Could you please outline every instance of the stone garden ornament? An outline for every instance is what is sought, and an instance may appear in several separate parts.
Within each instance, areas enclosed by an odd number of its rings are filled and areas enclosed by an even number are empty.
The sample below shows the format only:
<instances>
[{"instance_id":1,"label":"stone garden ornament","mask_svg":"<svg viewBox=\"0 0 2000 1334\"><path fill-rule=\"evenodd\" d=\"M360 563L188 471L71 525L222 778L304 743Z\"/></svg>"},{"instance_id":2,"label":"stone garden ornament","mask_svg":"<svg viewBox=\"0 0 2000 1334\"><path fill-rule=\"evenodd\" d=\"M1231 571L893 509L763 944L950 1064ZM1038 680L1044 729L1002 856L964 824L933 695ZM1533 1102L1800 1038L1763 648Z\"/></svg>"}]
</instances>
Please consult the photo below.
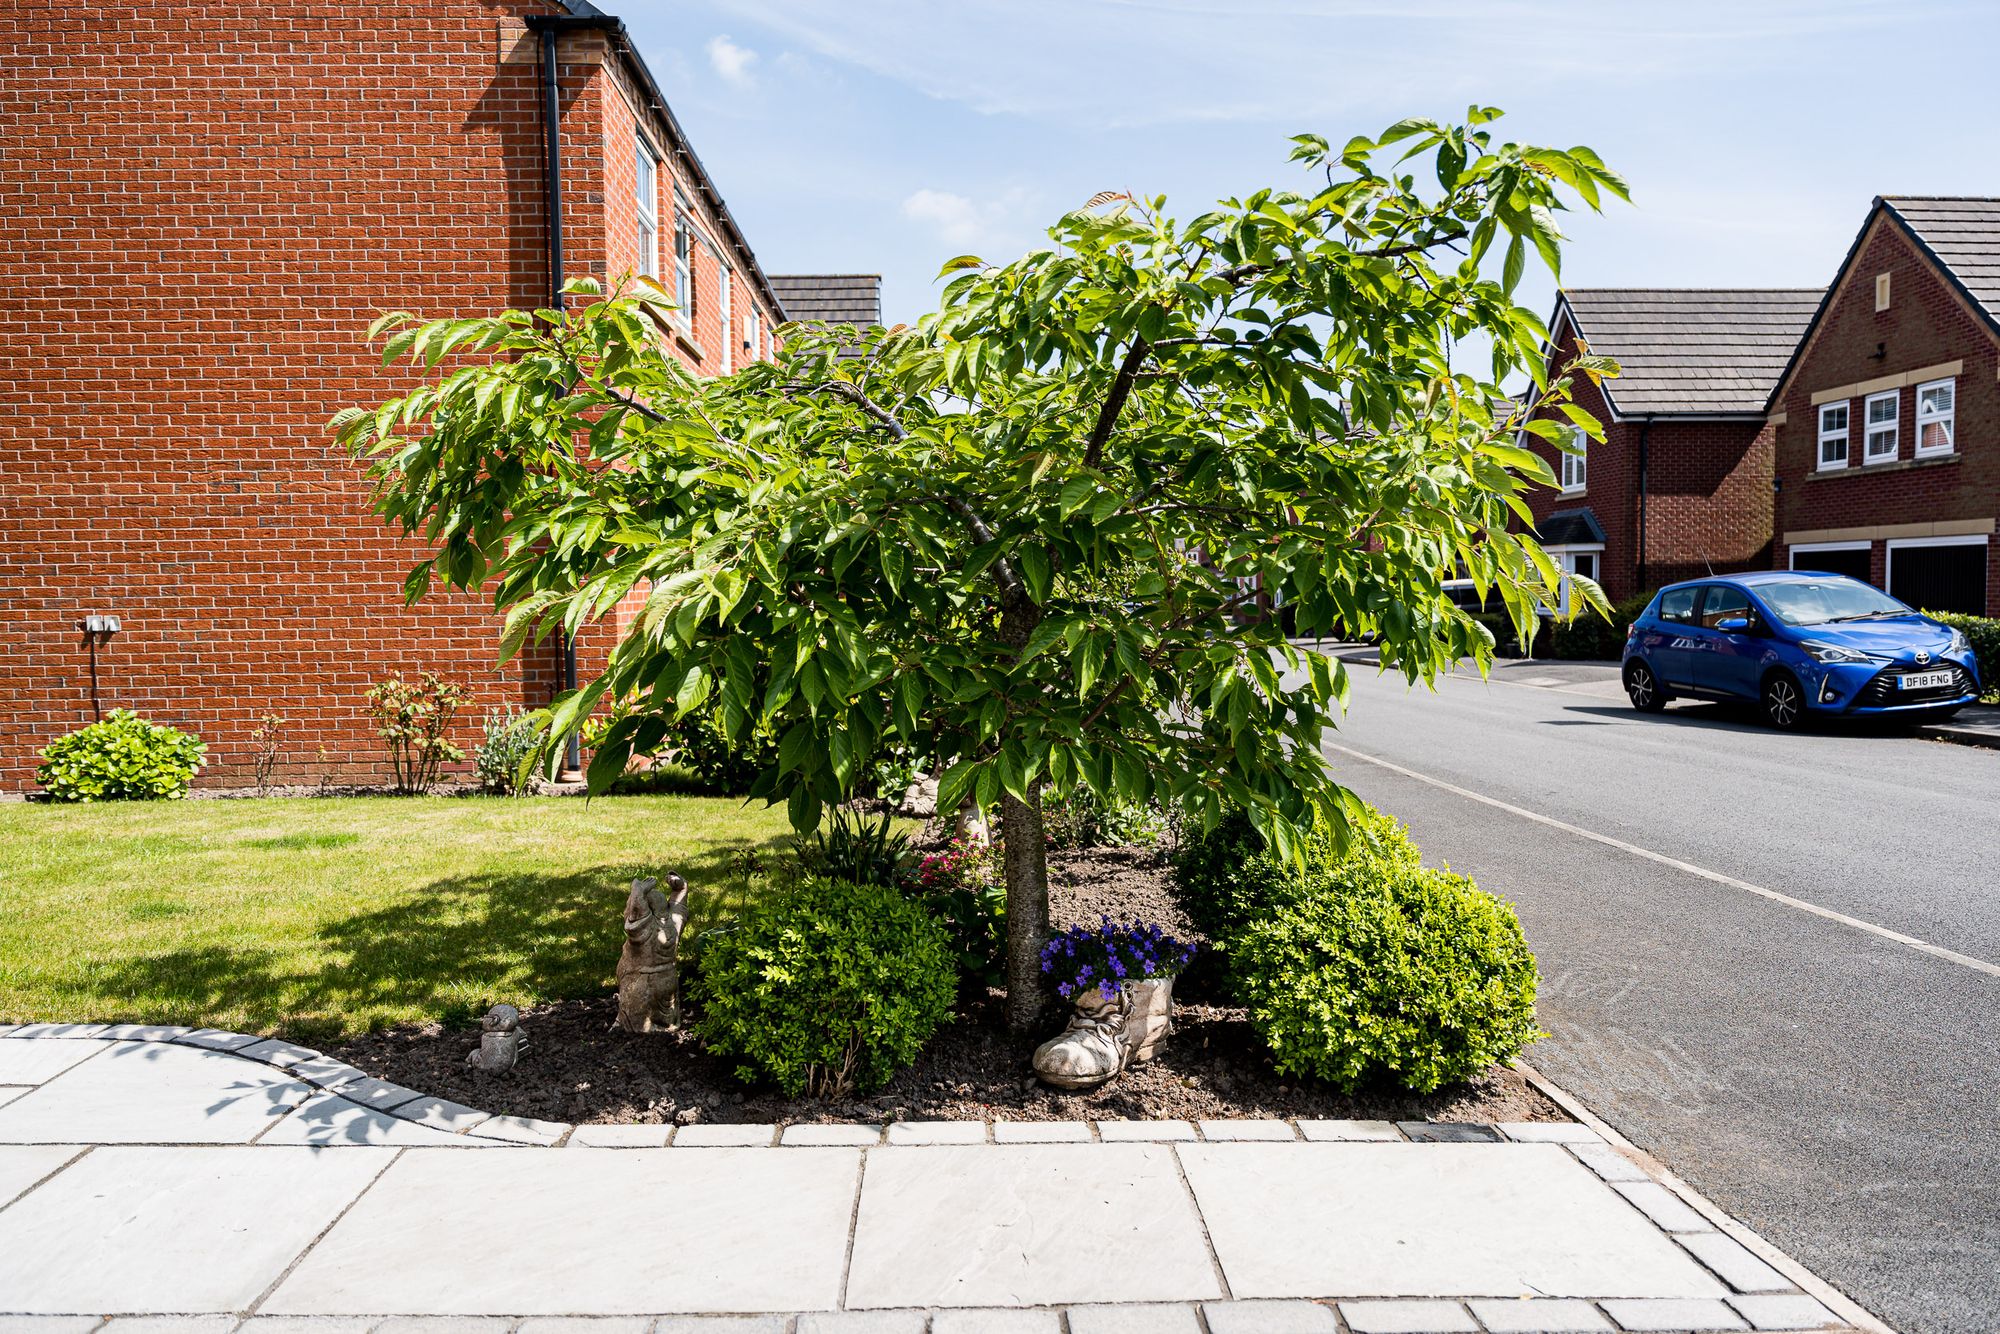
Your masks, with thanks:
<instances>
[{"instance_id":1,"label":"stone garden ornament","mask_svg":"<svg viewBox=\"0 0 2000 1334\"><path fill-rule=\"evenodd\" d=\"M672 895L662 894L654 877L633 881L622 921L626 939L616 971L618 1006L613 1028L634 1034L679 1027L680 1018L678 987L678 947L688 916L688 885L679 875L669 874L666 879Z\"/></svg>"},{"instance_id":2,"label":"stone garden ornament","mask_svg":"<svg viewBox=\"0 0 2000 1334\"><path fill-rule=\"evenodd\" d=\"M501 1073L512 1070L518 1061L520 1051L526 1044L526 1035L520 1028L520 1013L514 1005L495 1004L481 1020L481 1036L478 1048L468 1054L466 1065L490 1073Z\"/></svg>"},{"instance_id":3,"label":"stone garden ornament","mask_svg":"<svg viewBox=\"0 0 2000 1334\"><path fill-rule=\"evenodd\" d=\"M1081 1090L1100 1086L1134 1065L1151 1059L1172 1030L1172 978L1192 957L1194 947L1166 935L1158 926L1113 924L1107 917L1100 928L1073 927L1053 937L1041 952L1042 974L1074 1009L1065 1031L1041 1044L1033 1055L1033 1068L1042 1081L1062 1089Z\"/></svg>"}]
</instances>

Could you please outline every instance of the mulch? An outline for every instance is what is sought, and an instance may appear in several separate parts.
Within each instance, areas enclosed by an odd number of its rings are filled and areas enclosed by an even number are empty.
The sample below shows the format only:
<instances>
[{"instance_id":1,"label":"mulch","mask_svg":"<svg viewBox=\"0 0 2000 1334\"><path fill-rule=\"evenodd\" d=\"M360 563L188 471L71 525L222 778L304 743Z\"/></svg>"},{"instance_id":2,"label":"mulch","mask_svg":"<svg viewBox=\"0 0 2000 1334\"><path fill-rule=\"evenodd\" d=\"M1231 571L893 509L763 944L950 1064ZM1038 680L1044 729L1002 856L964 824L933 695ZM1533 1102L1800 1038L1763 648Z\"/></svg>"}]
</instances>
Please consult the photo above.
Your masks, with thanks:
<instances>
[{"instance_id":1,"label":"mulch","mask_svg":"<svg viewBox=\"0 0 2000 1334\"><path fill-rule=\"evenodd\" d=\"M525 1011L521 1026L530 1038L514 1071L492 1075L465 1066L477 1030L413 1025L366 1036L332 1053L377 1077L492 1112L578 1123L878 1122L891 1119L1016 1120L1260 1118L1326 1118L1495 1122L1569 1119L1517 1072L1497 1067L1480 1079L1421 1097L1390 1088L1352 1096L1277 1073L1242 1009L1228 1005L1200 961L1177 981L1175 1031L1156 1058L1095 1091L1078 1094L1046 1088L1031 1077L1029 1059L1038 1039L1018 1039L1006 1033L999 993L961 997L958 1017L938 1031L916 1064L871 1096L840 1100L789 1099L773 1088L747 1084L685 1032L632 1035L614 1031L615 996L559 1002ZM1150 849L1112 848L1051 854L1051 906L1056 925L1127 916L1158 922L1176 935L1193 936L1168 894L1165 861Z\"/></svg>"}]
</instances>

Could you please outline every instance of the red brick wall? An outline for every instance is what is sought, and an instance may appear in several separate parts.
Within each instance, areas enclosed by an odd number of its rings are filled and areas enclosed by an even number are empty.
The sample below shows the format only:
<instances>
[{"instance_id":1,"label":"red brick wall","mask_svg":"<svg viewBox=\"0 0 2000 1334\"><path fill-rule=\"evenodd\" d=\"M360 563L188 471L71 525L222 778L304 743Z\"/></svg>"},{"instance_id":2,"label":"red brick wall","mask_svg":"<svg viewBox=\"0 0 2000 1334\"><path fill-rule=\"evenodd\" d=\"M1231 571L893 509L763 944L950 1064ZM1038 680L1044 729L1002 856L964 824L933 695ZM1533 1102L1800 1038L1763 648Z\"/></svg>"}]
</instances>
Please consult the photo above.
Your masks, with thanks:
<instances>
[{"instance_id":1,"label":"red brick wall","mask_svg":"<svg viewBox=\"0 0 2000 1334\"><path fill-rule=\"evenodd\" d=\"M482 597L436 597L406 609L399 589L421 547L392 537L371 513L357 465L332 449L325 422L340 407L402 393L410 378L384 369L360 336L376 311L401 308L438 316L544 303L547 283L537 64L504 58L537 0L431 0L387 14L329 0L256 4L63 6L0 36L0 213L7 221L11 324L1 342L8 409L0 419L0 663L12 695L0 721L0 788L30 788L37 749L90 717L86 656L74 622L91 611L120 615L124 628L100 654L103 702L198 732L209 745L209 784L243 781L257 715L272 710L289 718L283 773L379 776L379 747L362 713L366 687L392 670L436 669L471 686L479 704L546 702L555 655L495 668L496 615ZM608 84L601 36L569 34L562 74L567 266L572 273L623 269L606 161L630 174L629 148L606 154L623 100ZM468 748L478 733L475 707L456 735Z\"/></svg>"},{"instance_id":2,"label":"red brick wall","mask_svg":"<svg viewBox=\"0 0 2000 1334\"><path fill-rule=\"evenodd\" d=\"M1706 573L1766 567L1772 535L1771 430L1761 423L1665 419L1654 421L1646 438L1647 480L1645 570L1639 568L1640 421L1615 421L1600 389L1580 375L1573 388L1574 402L1604 423L1605 440L1589 445L1585 492L1565 494L1553 489L1537 489L1528 500L1539 524L1557 511L1589 507L1605 530L1606 542L1600 561L1600 581L1614 602L1672 581ZM1578 352L1573 331L1565 324L1556 348L1555 366L1565 365ZM1528 442L1560 478L1560 451L1530 435ZM1539 413L1565 422L1559 413Z\"/></svg>"},{"instance_id":3,"label":"red brick wall","mask_svg":"<svg viewBox=\"0 0 2000 1334\"><path fill-rule=\"evenodd\" d=\"M1784 533L1995 519L2000 510L2000 353L1992 334L1894 222L1883 216L1871 228L1776 405L1786 419L1777 429L1776 465L1781 485L1774 565L1791 564ZM1915 459L1916 410L1914 385L1899 389L1899 453L1895 463L1864 465L1865 396L1849 399L1849 467L1819 472L1815 393L1954 362L1965 363L1956 381L1956 454L1921 461ZM2000 538L1988 543L1988 615L2000 615ZM1891 302L1885 311L1875 310L1875 276L1891 274ZM1885 583L1886 543L1872 540L1872 580Z\"/></svg>"}]
</instances>

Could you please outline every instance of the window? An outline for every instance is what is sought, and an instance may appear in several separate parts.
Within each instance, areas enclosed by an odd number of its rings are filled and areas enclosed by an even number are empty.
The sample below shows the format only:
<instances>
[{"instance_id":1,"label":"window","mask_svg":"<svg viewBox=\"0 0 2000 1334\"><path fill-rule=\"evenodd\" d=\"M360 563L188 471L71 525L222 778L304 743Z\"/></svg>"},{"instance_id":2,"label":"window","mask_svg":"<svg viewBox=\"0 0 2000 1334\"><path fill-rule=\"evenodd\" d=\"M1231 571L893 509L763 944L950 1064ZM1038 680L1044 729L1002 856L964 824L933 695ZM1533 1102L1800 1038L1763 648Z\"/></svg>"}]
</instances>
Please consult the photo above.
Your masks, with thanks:
<instances>
[{"instance_id":1,"label":"window","mask_svg":"<svg viewBox=\"0 0 2000 1334\"><path fill-rule=\"evenodd\" d=\"M1875 310L1879 312L1890 308L1891 300L1891 274L1886 272L1877 275L1875 279Z\"/></svg>"},{"instance_id":2,"label":"window","mask_svg":"<svg viewBox=\"0 0 2000 1334\"><path fill-rule=\"evenodd\" d=\"M1737 589L1719 585L1711 585L1706 588L1700 615L1700 624L1706 628L1717 629L1723 620L1738 617L1748 620L1753 619L1747 594Z\"/></svg>"},{"instance_id":3,"label":"window","mask_svg":"<svg viewBox=\"0 0 2000 1334\"><path fill-rule=\"evenodd\" d=\"M1595 545L1579 547L1556 545L1547 547L1545 551L1555 562L1561 571L1562 579L1556 610L1566 616L1572 608L1572 576L1579 576L1594 581L1598 581L1602 547Z\"/></svg>"},{"instance_id":4,"label":"window","mask_svg":"<svg viewBox=\"0 0 2000 1334\"><path fill-rule=\"evenodd\" d=\"M1678 623L1692 623L1694 619L1694 610L1698 587L1690 586L1668 590L1661 594L1658 614L1663 621Z\"/></svg>"},{"instance_id":5,"label":"window","mask_svg":"<svg viewBox=\"0 0 2000 1334\"><path fill-rule=\"evenodd\" d=\"M761 358L761 313L753 306L745 314L743 324L743 344L747 360L755 360Z\"/></svg>"},{"instance_id":6,"label":"window","mask_svg":"<svg viewBox=\"0 0 2000 1334\"><path fill-rule=\"evenodd\" d=\"M636 142L635 161L635 189L638 224L638 272L643 276L658 277L657 159L642 137Z\"/></svg>"},{"instance_id":7,"label":"window","mask_svg":"<svg viewBox=\"0 0 2000 1334\"><path fill-rule=\"evenodd\" d=\"M1917 429L1915 453L1920 456L1952 453L1955 446L1955 379L1946 379L1919 384L1916 391Z\"/></svg>"},{"instance_id":8,"label":"window","mask_svg":"<svg viewBox=\"0 0 2000 1334\"><path fill-rule=\"evenodd\" d=\"M1584 491L1586 487L1588 438L1580 427L1573 427L1568 434L1567 448L1561 456L1561 490L1565 493L1575 493Z\"/></svg>"},{"instance_id":9,"label":"window","mask_svg":"<svg viewBox=\"0 0 2000 1334\"><path fill-rule=\"evenodd\" d=\"M1848 460L1848 418L1849 408L1846 402L1822 404L1819 410L1818 443L1818 469L1825 470L1846 467Z\"/></svg>"},{"instance_id":10,"label":"window","mask_svg":"<svg viewBox=\"0 0 2000 1334\"><path fill-rule=\"evenodd\" d=\"M1899 413L1900 391L1893 390L1868 396L1865 401L1866 424L1864 462L1871 463L1890 461L1896 458L1899 447Z\"/></svg>"},{"instance_id":11,"label":"window","mask_svg":"<svg viewBox=\"0 0 2000 1334\"><path fill-rule=\"evenodd\" d=\"M696 289L694 279L694 233L692 221L685 198L677 188L674 193L675 220L674 225L674 295L682 322L690 322L696 314Z\"/></svg>"},{"instance_id":12,"label":"window","mask_svg":"<svg viewBox=\"0 0 2000 1334\"><path fill-rule=\"evenodd\" d=\"M1598 555L1594 552L1580 552L1572 556L1572 572L1595 582L1598 578L1597 569Z\"/></svg>"}]
</instances>

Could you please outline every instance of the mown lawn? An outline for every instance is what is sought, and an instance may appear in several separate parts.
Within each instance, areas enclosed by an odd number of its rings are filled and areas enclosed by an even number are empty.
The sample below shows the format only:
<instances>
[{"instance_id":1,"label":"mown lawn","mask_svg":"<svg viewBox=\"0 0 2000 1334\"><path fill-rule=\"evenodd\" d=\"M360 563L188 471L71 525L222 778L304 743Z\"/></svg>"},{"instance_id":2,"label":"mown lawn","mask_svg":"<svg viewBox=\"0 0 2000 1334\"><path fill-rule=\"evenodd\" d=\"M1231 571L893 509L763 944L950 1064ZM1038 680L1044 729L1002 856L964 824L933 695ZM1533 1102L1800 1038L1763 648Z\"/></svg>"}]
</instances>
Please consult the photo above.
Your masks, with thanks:
<instances>
[{"instance_id":1,"label":"mown lawn","mask_svg":"<svg viewBox=\"0 0 2000 1334\"><path fill-rule=\"evenodd\" d=\"M622 937L620 918L631 878L677 871L693 885L694 929L733 910L768 880L745 872L745 853L772 866L789 847L784 810L722 798L646 796L598 799L396 798L253 799L72 806L0 803L0 1021L121 1021L196 1024L324 1041L397 1023L442 1018L462 1023L498 1000L522 1005L601 992L610 987Z\"/></svg>"}]
</instances>

